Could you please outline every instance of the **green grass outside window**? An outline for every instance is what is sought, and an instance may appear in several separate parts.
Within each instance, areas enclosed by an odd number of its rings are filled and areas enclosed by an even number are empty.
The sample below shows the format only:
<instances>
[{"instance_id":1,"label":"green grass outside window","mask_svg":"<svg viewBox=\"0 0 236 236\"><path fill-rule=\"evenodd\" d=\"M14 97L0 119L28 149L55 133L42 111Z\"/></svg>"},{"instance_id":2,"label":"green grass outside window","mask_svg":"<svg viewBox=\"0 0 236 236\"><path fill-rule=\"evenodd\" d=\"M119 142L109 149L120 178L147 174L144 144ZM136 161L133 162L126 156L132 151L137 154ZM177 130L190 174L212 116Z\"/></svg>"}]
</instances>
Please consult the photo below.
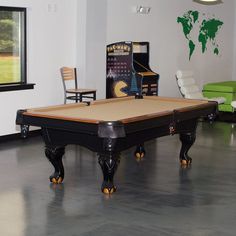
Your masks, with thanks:
<instances>
[{"instance_id":1,"label":"green grass outside window","mask_svg":"<svg viewBox=\"0 0 236 236\"><path fill-rule=\"evenodd\" d=\"M9 83L16 83L21 82L20 75L20 59L21 58L12 56L2 57L0 55L0 84Z\"/></svg>"}]
</instances>

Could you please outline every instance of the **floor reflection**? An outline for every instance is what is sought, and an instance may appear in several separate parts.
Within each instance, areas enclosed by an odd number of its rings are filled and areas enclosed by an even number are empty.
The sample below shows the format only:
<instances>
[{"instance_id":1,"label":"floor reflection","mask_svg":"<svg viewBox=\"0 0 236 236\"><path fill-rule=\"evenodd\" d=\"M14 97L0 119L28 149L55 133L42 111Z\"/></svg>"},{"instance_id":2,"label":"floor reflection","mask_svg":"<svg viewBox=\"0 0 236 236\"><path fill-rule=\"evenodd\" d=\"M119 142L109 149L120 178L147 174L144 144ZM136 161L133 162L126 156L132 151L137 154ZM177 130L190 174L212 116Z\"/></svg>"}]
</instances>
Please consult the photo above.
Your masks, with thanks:
<instances>
[{"instance_id":1,"label":"floor reflection","mask_svg":"<svg viewBox=\"0 0 236 236\"><path fill-rule=\"evenodd\" d=\"M32 138L23 142L17 141L0 144L0 234L6 236L49 236L76 235L85 236L94 235L98 236L111 235L115 236L124 235L134 236L143 235L218 235L235 235L236 227L235 223L236 209L232 206L236 206L236 173L235 169L236 165L235 150L236 152L235 125L219 122L211 124L203 122L198 125L196 142L190 150L189 154L193 160L191 168L183 169L179 167L179 158L180 143L178 135L164 137L145 143L146 157L142 162L137 163L133 155L135 147L122 153L121 162L115 176L115 182L118 188L117 192L109 198L100 193L100 186L102 182L102 173L95 153L75 145L68 145L63 161L65 166L65 179L63 184L57 185L50 185L48 177L54 169L44 156L44 145L41 138Z\"/></svg>"}]
</instances>

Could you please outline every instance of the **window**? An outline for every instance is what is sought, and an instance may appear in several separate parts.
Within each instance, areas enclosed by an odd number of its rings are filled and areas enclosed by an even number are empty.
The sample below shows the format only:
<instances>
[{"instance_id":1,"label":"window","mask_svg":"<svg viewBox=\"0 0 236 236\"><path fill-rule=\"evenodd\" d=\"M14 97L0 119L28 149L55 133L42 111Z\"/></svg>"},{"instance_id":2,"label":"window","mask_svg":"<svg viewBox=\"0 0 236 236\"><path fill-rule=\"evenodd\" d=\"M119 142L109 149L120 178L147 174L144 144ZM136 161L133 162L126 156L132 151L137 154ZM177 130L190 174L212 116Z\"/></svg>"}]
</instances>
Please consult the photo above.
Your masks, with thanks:
<instances>
[{"instance_id":1,"label":"window","mask_svg":"<svg viewBox=\"0 0 236 236\"><path fill-rule=\"evenodd\" d=\"M33 88L34 84L27 84L26 77L26 8L6 7L0 7L0 91L4 91L24 89L29 89Z\"/></svg>"}]
</instances>

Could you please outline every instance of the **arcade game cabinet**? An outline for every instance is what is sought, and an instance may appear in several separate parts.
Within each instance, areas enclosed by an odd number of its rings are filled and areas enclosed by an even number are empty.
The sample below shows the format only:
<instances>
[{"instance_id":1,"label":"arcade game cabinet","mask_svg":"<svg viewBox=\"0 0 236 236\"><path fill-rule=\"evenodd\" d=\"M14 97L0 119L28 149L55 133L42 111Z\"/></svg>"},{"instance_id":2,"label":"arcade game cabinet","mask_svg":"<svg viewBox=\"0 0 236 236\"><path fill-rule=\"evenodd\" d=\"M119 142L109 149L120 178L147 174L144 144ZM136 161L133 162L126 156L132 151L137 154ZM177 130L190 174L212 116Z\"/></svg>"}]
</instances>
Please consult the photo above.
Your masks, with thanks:
<instances>
[{"instance_id":1,"label":"arcade game cabinet","mask_svg":"<svg viewBox=\"0 0 236 236\"><path fill-rule=\"evenodd\" d=\"M149 42L120 42L107 45L107 55L106 78L106 97L109 98L120 97L139 94L140 95L158 95L158 85L159 75L151 70L149 66Z\"/></svg>"}]
</instances>

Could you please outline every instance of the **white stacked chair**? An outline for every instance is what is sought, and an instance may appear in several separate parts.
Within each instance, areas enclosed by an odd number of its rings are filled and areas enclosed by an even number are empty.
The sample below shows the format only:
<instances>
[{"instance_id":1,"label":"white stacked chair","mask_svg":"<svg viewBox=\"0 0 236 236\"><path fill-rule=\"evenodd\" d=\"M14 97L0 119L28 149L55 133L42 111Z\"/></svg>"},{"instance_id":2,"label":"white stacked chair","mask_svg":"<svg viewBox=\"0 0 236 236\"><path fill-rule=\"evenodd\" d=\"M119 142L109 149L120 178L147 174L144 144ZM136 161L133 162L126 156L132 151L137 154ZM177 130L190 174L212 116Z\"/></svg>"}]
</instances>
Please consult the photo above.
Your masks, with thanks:
<instances>
[{"instance_id":1,"label":"white stacked chair","mask_svg":"<svg viewBox=\"0 0 236 236\"><path fill-rule=\"evenodd\" d=\"M177 83L181 93L184 98L193 99L201 99L211 101L215 101L219 104L223 104L225 102L225 98L224 97L220 97L208 98L204 97L201 91L195 81L193 71L188 71L178 70L176 73L176 77Z\"/></svg>"},{"instance_id":2,"label":"white stacked chair","mask_svg":"<svg viewBox=\"0 0 236 236\"><path fill-rule=\"evenodd\" d=\"M236 111L236 101L232 101L231 104L231 105Z\"/></svg>"}]
</instances>

